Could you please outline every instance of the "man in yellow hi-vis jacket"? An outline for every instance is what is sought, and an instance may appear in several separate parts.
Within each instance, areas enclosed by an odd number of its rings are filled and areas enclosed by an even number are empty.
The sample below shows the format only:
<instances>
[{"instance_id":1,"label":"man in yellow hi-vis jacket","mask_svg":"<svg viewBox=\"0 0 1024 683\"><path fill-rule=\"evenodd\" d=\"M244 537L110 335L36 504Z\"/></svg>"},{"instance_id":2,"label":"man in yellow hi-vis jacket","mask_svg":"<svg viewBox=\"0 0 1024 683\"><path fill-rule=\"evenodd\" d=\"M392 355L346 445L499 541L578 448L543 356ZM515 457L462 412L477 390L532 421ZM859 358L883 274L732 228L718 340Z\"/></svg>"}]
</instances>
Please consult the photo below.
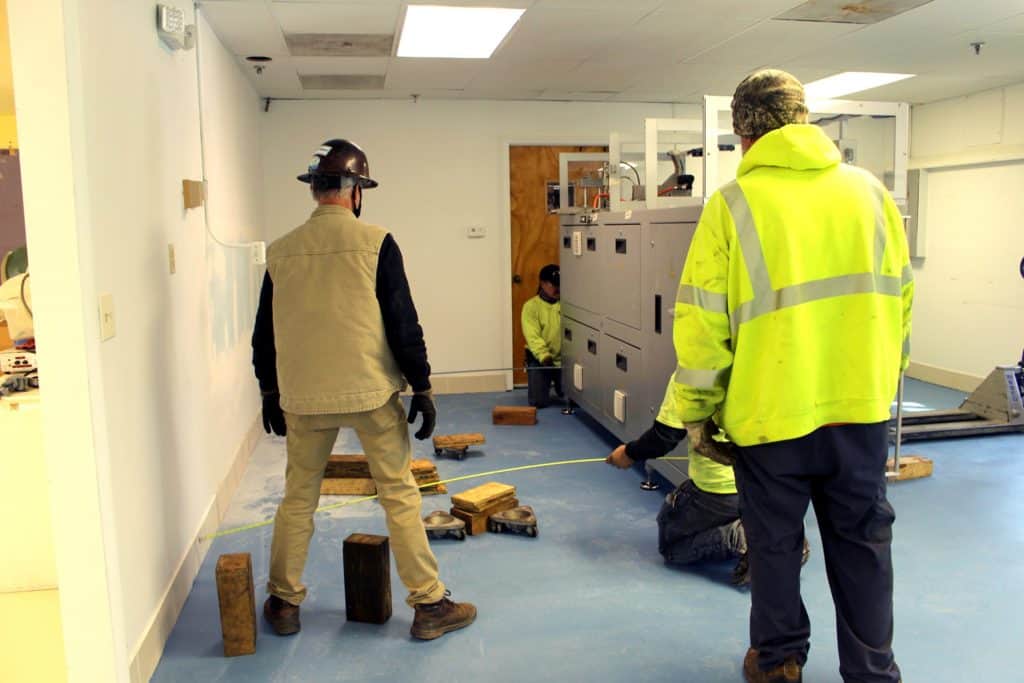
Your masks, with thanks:
<instances>
[{"instance_id":1,"label":"man in yellow hi-vis jacket","mask_svg":"<svg viewBox=\"0 0 1024 683\"><path fill-rule=\"evenodd\" d=\"M809 646L810 622L799 595L804 516L809 503L814 503L837 619L840 671L845 681L896 683L901 676L893 655L891 529L895 513L886 498L887 423L900 372L908 363L913 280L901 215L883 185L867 172L841 163L838 149L819 127L808 124L802 84L786 72L765 69L748 77L737 87L732 104L734 128L745 152L735 180L714 193L704 210L683 270L673 326L678 368L668 387L657 422L676 430L686 430L696 451L734 465L752 578L751 645L743 665L747 682L800 681ZM728 448L710 438L717 430L713 418L737 448Z\"/></svg>"}]
</instances>

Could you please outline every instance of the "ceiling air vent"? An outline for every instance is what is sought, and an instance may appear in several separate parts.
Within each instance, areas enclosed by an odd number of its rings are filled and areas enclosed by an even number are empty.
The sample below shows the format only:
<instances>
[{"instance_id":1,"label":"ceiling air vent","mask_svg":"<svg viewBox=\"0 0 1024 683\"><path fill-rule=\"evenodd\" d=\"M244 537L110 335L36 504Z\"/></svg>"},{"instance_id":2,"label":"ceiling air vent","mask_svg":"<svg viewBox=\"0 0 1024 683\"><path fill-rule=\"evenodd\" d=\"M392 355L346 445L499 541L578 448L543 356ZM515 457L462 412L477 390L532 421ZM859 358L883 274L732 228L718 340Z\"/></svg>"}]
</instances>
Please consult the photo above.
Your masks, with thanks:
<instances>
[{"instance_id":1,"label":"ceiling air vent","mask_svg":"<svg viewBox=\"0 0 1024 683\"><path fill-rule=\"evenodd\" d=\"M285 34L285 40L292 56L301 57L387 57L391 55L394 36L389 34Z\"/></svg>"},{"instance_id":2,"label":"ceiling air vent","mask_svg":"<svg viewBox=\"0 0 1024 683\"><path fill-rule=\"evenodd\" d=\"M299 75L300 81L304 90L380 90L384 89L385 77L381 75Z\"/></svg>"},{"instance_id":3,"label":"ceiling air vent","mask_svg":"<svg viewBox=\"0 0 1024 683\"><path fill-rule=\"evenodd\" d=\"M863 24L875 24L931 2L933 0L863 0L859 2L848 0L811 0L775 17L776 20L830 23Z\"/></svg>"}]
</instances>

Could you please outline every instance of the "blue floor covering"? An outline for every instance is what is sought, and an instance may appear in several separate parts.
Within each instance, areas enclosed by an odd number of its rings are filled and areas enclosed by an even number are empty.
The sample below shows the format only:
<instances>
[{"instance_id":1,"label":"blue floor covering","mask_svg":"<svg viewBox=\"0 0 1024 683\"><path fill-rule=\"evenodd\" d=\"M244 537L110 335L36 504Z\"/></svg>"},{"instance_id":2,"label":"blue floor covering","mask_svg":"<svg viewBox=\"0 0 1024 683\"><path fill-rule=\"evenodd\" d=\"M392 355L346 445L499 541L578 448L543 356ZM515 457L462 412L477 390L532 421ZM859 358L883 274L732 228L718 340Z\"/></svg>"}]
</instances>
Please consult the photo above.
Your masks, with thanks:
<instances>
[{"instance_id":1,"label":"blue floor covering","mask_svg":"<svg viewBox=\"0 0 1024 683\"><path fill-rule=\"evenodd\" d=\"M488 534L461 541L433 541L443 577L457 599L475 602L481 614L472 627L431 642L417 642L408 635L413 613L403 604L404 590L393 568L394 617L383 627L346 622L341 557L342 540L352 532L386 534L382 512L376 501L320 513L305 576L311 594L302 607L303 632L291 638L275 637L261 621L256 655L229 659L222 657L214 568L220 553L249 552L253 556L258 612L265 596L271 529L267 527L219 538L207 556L154 677L154 682L277 681L409 681L494 683L508 681L687 681L703 683L742 681L741 660L746 649L749 594L728 585L731 562L683 569L665 567L657 553L655 516L665 494L640 490L641 471L617 471L603 464L583 464L518 472L451 485L452 494L492 479L517 486L521 502L535 507L541 532L538 539ZM908 682L1024 681L1021 664L1024 552L1024 435L913 443L903 449L935 460L932 478L891 485L889 494L897 513L894 544L897 659ZM528 464L605 456L616 442L585 418L562 416L555 407L542 410L536 427L492 427L489 413L495 404L525 404L525 392L440 396L438 433L484 431L488 444L464 460L438 459L442 478ZM803 680L813 683L839 681L834 615L812 511L806 520L813 554L802 576L803 595L812 623L812 647ZM285 440L268 437L259 445L222 527L228 529L273 517L284 483ZM909 408L955 408L963 394L910 380L905 393ZM335 452L359 452L354 435L342 433ZM426 496L423 510L448 509L448 496ZM434 457L429 443L416 442L416 457Z\"/></svg>"}]
</instances>

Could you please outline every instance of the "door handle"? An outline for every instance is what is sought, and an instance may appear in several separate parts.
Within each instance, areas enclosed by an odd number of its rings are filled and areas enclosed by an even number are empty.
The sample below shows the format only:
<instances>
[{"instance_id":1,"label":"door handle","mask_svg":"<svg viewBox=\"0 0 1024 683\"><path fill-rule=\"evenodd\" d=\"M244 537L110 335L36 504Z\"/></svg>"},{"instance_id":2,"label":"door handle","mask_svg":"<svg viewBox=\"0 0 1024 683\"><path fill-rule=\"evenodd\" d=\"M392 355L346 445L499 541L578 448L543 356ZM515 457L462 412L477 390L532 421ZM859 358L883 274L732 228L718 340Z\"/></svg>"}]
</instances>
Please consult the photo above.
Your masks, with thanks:
<instances>
[{"instance_id":1,"label":"door handle","mask_svg":"<svg viewBox=\"0 0 1024 683\"><path fill-rule=\"evenodd\" d=\"M514 274L512 280L513 284L520 284L522 283L522 279L521 275L517 274Z\"/></svg>"}]
</instances>

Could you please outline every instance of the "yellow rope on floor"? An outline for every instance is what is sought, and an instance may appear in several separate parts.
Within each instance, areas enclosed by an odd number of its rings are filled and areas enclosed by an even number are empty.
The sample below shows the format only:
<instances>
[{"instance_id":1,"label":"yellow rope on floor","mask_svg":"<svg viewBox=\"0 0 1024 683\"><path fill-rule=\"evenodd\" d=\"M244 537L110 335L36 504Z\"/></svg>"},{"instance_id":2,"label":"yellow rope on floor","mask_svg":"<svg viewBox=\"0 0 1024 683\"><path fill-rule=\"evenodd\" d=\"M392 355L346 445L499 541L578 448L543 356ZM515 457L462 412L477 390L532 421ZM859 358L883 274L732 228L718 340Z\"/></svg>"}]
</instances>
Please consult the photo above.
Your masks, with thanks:
<instances>
[{"instance_id":1,"label":"yellow rope on floor","mask_svg":"<svg viewBox=\"0 0 1024 683\"><path fill-rule=\"evenodd\" d=\"M460 476L442 481L422 484L418 488L427 488L455 483L463 481L509 473L559 466L595 463L603 463L607 460L603 458L589 458L525 465ZM201 539L206 541L237 534L273 525L273 519L221 531ZM349 500L329 505L319 507L315 512L323 512L377 499L378 495L373 495ZM659 460L674 460L678 461L687 460L685 456L679 457L664 457Z\"/></svg>"}]
</instances>

